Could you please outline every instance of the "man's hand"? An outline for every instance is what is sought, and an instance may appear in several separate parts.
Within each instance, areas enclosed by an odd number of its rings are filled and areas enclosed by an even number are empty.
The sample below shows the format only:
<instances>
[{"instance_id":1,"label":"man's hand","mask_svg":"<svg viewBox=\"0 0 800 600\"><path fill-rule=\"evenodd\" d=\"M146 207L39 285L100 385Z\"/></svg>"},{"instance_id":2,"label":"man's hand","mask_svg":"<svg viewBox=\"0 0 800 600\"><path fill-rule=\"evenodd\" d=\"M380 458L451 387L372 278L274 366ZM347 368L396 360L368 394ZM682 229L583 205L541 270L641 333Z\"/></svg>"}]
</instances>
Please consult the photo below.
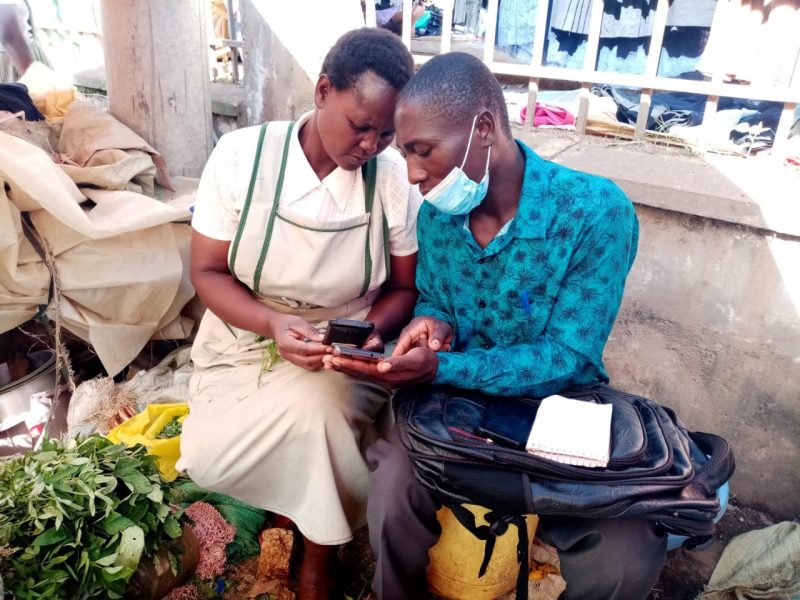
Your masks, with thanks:
<instances>
[{"instance_id":1,"label":"man's hand","mask_svg":"<svg viewBox=\"0 0 800 600\"><path fill-rule=\"evenodd\" d=\"M413 348L407 353L401 356L394 355L376 363L338 356L335 349L333 354L323 358L325 368L341 372L357 378L370 380L391 388L432 381L436 374L439 362L436 353L423 346Z\"/></svg>"},{"instance_id":2,"label":"man's hand","mask_svg":"<svg viewBox=\"0 0 800 600\"><path fill-rule=\"evenodd\" d=\"M340 356L335 349L331 355L323 358L324 368L342 372L354 377L373 381L388 387L396 387L432 381L437 373L439 362L436 351L450 351L453 338L453 331L451 325L432 317L422 316L414 319L403 329L391 357L386 358L376 363ZM365 344L364 349L375 349Z\"/></svg>"},{"instance_id":3,"label":"man's hand","mask_svg":"<svg viewBox=\"0 0 800 600\"><path fill-rule=\"evenodd\" d=\"M279 353L286 360L296 365L311 371L317 370L323 367L322 358L330 352L331 347L321 344L322 334L310 324L299 316L278 314L271 319L269 336L275 341Z\"/></svg>"},{"instance_id":4,"label":"man's hand","mask_svg":"<svg viewBox=\"0 0 800 600\"><path fill-rule=\"evenodd\" d=\"M414 319L403 329L391 357L398 357L408 354L412 348L423 346L434 352L451 350L451 346L454 335L452 327L447 323L433 317L421 316Z\"/></svg>"}]
</instances>

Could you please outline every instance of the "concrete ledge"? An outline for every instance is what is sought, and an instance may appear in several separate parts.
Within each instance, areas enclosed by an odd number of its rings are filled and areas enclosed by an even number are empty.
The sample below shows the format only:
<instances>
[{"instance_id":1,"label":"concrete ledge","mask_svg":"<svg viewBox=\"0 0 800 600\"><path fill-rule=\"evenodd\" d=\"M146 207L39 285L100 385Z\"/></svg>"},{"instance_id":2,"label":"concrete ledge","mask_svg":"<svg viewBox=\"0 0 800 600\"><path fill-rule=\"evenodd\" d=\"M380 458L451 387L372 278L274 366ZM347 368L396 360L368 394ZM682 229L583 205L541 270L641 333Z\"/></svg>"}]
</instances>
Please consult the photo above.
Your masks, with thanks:
<instances>
[{"instance_id":1,"label":"concrete ledge","mask_svg":"<svg viewBox=\"0 0 800 600\"><path fill-rule=\"evenodd\" d=\"M579 136L572 132L553 130L539 130L527 132L518 127L514 134L535 149L544 157L569 167L612 179L638 204L764 230L793 237L800 237L800 171L757 157L710 156L706 158L691 156L680 150L646 143L629 142L591 136Z\"/></svg>"},{"instance_id":2,"label":"concrete ledge","mask_svg":"<svg viewBox=\"0 0 800 600\"><path fill-rule=\"evenodd\" d=\"M245 91L243 85L227 83L212 82L210 88L212 103L212 112L215 114L238 118L244 114L244 109Z\"/></svg>"},{"instance_id":3,"label":"concrete ledge","mask_svg":"<svg viewBox=\"0 0 800 600\"><path fill-rule=\"evenodd\" d=\"M210 88L213 114L236 118L238 119L243 113L245 93L244 86L239 84L212 82ZM74 77L74 85L83 91L106 94L107 88L105 69L103 66L76 73Z\"/></svg>"}]
</instances>

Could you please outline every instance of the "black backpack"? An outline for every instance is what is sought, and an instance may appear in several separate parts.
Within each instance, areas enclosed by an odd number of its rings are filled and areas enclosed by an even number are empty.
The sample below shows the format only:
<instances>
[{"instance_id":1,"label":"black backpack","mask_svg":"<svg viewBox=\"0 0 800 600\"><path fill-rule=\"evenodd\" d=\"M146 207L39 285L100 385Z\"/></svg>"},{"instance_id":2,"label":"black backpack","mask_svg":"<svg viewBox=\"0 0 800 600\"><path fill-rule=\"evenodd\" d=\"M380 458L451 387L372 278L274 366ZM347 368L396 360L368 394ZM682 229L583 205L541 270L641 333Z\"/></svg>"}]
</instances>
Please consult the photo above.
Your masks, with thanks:
<instances>
[{"instance_id":1,"label":"black backpack","mask_svg":"<svg viewBox=\"0 0 800 600\"><path fill-rule=\"evenodd\" d=\"M735 466L732 450L724 439L712 434L688 431L672 410L643 397L626 393L601 384L559 392L563 396L589 402L613 404L610 462L606 468L591 468L567 465L539 457L499 440L484 441L480 427L488 406L504 406L500 414L508 414L510 430L522 422L527 429L533 421L541 399L495 397L475 392L440 386L418 386L401 390L395 397L398 435L409 454L416 479L451 508L460 522L487 544L480 575L484 574L491 555L496 535L502 535L511 524L518 526L520 574L517 584L517 598L525 598L527 579L527 539L524 514L572 516L590 518L638 517L657 521L667 532L689 537L688 546L708 540L714 533L714 521L721 507L716 491L731 477ZM471 502L489 508L488 526L476 527L473 515L460 505Z\"/></svg>"}]
</instances>

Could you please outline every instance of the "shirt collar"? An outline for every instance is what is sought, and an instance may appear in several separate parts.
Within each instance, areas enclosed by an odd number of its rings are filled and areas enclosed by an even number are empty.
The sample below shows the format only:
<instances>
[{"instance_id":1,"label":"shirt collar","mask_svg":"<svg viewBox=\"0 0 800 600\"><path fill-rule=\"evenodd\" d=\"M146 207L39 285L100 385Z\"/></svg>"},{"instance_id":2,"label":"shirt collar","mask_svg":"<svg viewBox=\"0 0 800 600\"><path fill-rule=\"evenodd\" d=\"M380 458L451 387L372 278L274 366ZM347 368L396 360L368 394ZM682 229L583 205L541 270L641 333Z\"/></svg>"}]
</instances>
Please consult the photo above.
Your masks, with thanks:
<instances>
[{"instance_id":1,"label":"shirt collar","mask_svg":"<svg viewBox=\"0 0 800 600\"><path fill-rule=\"evenodd\" d=\"M550 179L549 175L552 164L538 156L534 151L521 141L515 141L524 154L525 162L525 168L523 182L517 214L513 221L511 233L516 237L527 239L545 239L551 209L551 200L548 188Z\"/></svg>"},{"instance_id":2,"label":"shirt collar","mask_svg":"<svg viewBox=\"0 0 800 600\"><path fill-rule=\"evenodd\" d=\"M547 225L551 210L551 200L548 190L552 168L552 164L538 156L533 150L519 140L515 140L517 144L524 154L525 166L523 181L517 213L509 223L509 229L503 228L496 237L508 233L513 237L525 239L542 239L546 237ZM469 215L464 217L448 215L436 210L436 219L446 221L455 221L462 218L463 227L468 230L469 224Z\"/></svg>"},{"instance_id":3,"label":"shirt collar","mask_svg":"<svg viewBox=\"0 0 800 600\"><path fill-rule=\"evenodd\" d=\"M313 116L313 111L309 111L301 116L296 122L290 143L285 180L285 185L281 200L285 205L289 205L299 200L320 186L324 186L331 195L339 210L344 211L354 186L360 179L360 170L347 171L338 166L321 181L312 168L300 144L299 133L302 127Z\"/></svg>"}]
</instances>

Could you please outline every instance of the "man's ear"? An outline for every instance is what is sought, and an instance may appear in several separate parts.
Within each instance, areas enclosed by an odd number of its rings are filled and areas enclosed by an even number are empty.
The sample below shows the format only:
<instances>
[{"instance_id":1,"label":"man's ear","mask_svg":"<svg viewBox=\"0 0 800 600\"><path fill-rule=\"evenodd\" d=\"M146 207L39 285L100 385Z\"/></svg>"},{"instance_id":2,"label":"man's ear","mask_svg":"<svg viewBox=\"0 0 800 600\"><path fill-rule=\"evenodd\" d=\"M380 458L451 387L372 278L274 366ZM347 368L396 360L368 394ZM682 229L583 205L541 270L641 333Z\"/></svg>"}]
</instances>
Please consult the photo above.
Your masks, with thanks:
<instances>
[{"instance_id":1,"label":"man's ear","mask_svg":"<svg viewBox=\"0 0 800 600\"><path fill-rule=\"evenodd\" d=\"M323 108L332 89L332 85L330 80L327 75L321 73L315 87L314 98L314 103L317 108Z\"/></svg>"},{"instance_id":2,"label":"man's ear","mask_svg":"<svg viewBox=\"0 0 800 600\"><path fill-rule=\"evenodd\" d=\"M476 126L481 142L481 147L485 148L491 146L495 143L497 136L497 120L492 112L487 109L480 112L477 119Z\"/></svg>"}]
</instances>

